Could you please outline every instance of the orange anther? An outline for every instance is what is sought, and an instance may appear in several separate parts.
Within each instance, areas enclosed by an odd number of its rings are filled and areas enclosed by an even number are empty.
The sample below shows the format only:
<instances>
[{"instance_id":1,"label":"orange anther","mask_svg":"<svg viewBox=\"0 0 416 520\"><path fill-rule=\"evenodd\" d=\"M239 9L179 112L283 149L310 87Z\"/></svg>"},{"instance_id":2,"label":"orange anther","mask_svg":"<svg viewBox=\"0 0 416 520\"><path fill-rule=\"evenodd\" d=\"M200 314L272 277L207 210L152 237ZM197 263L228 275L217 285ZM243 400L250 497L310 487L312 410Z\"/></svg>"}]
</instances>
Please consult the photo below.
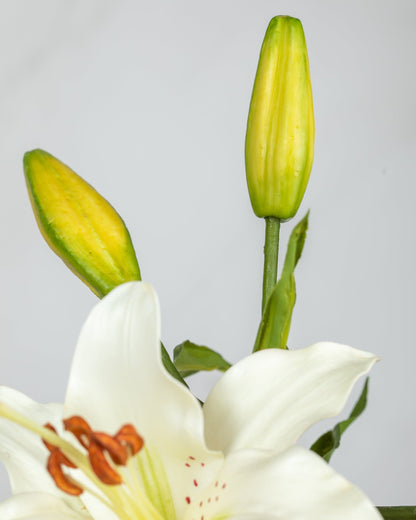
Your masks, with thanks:
<instances>
[{"instance_id":1,"label":"orange anther","mask_svg":"<svg viewBox=\"0 0 416 520\"><path fill-rule=\"evenodd\" d=\"M70 431L77 439L81 443L84 448L88 449L89 441L89 437L92 432L92 430L88 423L80 416L73 416L63 420L65 430Z\"/></svg>"},{"instance_id":2,"label":"orange anther","mask_svg":"<svg viewBox=\"0 0 416 520\"><path fill-rule=\"evenodd\" d=\"M121 476L112 465L126 465L128 458L138 453L142 448L144 444L143 438L139 435L132 424L124 424L114 437L106 433L93 431L87 421L80 416L73 416L63 420L64 429L72 433L83 447L87 450L89 459L92 469L101 482L108 485L118 485L123 482ZM50 452L47 468L58 488L72 495L78 495L82 493L83 489L69 477L64 474L61 466L64 465L73 468L77 467L63 454L61 450L49 442L44 440L44 444ZM56 429L49 423L44 426L55 433Z\"/></svg>"},{"instance_id":3,"label":"orange anther","mask_svg":"<svg viewBox=\"0 0 416 520\"><path fill-rule=\"evenodd\" d=\"M92 468L97 477L104 483L108 485L117 485L122 483L122 479L120 475L112 468L106 459L103 449L102 445L93 438L91 438L90 443L88 450L89 457Z\"/></svg>"},{"instance_id":4,"label":"orange anther","mask_svg":"<svg viewBox=\"0 0 416 520\"><path fill-rule=\"evenodd\" d=\"M52 451L48 459L47 466L48 471L53 479L57 487L66 493L70 495L78 496L82 494L83 489L72 481L70 477L66 476L63 472L61 467L63 454L56 448L52 450Z\"/></svg>"},{"instance_id":5,"label":"orange anther","mask_svg":"<svg viewBox=\"0 0 416 520\"><path fill-rule=\"evenodd\" d=\"M144 444L144 440L137 432L135 428L132 424L124 424L120 429L114 437L118 441L125 445L130 449L131 455L137 454L142 448Z\"/></svg>"},{"instance_id":6,"label":"orange anther","mask_svg":"<svg viewBox=\"0 0 416 520\"><path fill-rule=\"evenodd\" d=\"M113 437L105 433L101 432L93 432L90 437L90 441L94 441L104 450L108 453L114 463L118 465L125 465L127 461L128 457L127 449L117 440Z\"/></svg>"},{"instance_id":7,"label":"orange anther","mask_svg":"<svg viewBox=\"0 0 416 520\"><path fill-rule=\"evenodd\" d=\"M61 457L60 464L63 464L68 467L72 468L76 468L76 467L60 450L60 449L48 442L43 439L42 440L43 442L46 447L49 451L51 453L55 451L55 450L59 452ZM44 427L54 432L55 433L57 433L56 429L49 423L45 423ZM54 456L57 457L57 455Z\"/></svg>"}]
</instances>

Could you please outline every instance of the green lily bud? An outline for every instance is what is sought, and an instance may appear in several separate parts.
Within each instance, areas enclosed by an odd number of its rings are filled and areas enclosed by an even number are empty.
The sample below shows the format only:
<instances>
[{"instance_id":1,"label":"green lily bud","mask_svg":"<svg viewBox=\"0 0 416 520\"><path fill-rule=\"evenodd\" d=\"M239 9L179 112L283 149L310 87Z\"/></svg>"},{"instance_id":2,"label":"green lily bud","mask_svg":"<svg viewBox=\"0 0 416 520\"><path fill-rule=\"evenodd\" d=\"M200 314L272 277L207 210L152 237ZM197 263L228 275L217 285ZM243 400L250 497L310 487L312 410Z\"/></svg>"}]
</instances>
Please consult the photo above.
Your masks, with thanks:
<instances>
[{"instance_id":1,"label":"green lily bud","mask_svg":"<svg viewBox=\"0 0 416 520\"><path fill-rule=\"evenodd\" d=\"M67 166L45 151L38 149L24 154L24 168L26 181L32 206L40 231L51 248L80 279L86 283L95 294L102 297L119 284L133 280L140 280L140 270L129 233L122 219L109 203L85 181Z\"/></svg>"},{"instance_id":2,"label":"green lily bud","mask_svg":"<svg viewBox=\"0 0 416 520\"><path fill-rule=\"evenodd\" d=\"M314 124L312 94L307 49L301 22L297 19L285 16L277 16L271 20L266 32L261 51L251 101L248 119L245 150L247 183L253 209L258 217L274 217L285 220L292 218L296 213L303 197L312 167L314 144Z\"/></svg>"}]
</instances>

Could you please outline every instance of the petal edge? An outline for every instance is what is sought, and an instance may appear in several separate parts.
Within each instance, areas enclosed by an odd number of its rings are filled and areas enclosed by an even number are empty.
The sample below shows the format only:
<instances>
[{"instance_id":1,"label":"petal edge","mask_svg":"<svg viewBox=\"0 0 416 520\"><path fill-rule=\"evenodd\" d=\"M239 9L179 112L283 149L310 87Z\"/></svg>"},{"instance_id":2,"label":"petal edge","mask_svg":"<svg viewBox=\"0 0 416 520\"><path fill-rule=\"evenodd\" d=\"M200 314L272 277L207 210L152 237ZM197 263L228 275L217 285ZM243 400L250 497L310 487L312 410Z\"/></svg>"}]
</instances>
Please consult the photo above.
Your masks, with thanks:
<instances>
[{"instance_id":1,"label":"petal edge","mask_svg":"<svg viewBox=\"0 0 416 520\"><path fill-rule=\"evenodd\" d=\"M205 434L208 447L228 453L235 450L245 448L267 449L282 451L293 445L302 434L316 422L322 419L338 415L342 409L356 380L369 371L378 358L372 354L343 345L325 342L316 344L304 349L289 351L274 349L257 352L239 362L226 372L210 393L204 405L205 427Z\"/></svg>"}]
</instances>

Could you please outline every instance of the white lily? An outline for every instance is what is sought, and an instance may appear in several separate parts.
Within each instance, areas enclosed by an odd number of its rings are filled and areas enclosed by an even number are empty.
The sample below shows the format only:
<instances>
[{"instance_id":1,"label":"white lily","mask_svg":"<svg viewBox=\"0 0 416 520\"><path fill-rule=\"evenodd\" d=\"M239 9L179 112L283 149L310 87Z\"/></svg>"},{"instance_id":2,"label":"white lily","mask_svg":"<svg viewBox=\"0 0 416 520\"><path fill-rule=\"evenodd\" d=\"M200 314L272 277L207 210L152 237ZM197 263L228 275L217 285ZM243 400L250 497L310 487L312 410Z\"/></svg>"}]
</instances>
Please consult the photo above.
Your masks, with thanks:
<instances>
[{"instance_id":1,"label":"white lily","mask_svg":"<svg viewBox=\"0 0 416 520\"><path fill-rule=\"evenodd\" d=\"M340 412L356 379L368 371L376 360L373 355L340 345L321 343L299 351L267 350L251 355L227 371L213 389L202 408L188 389L167 374L160 360L159 307L154 291L148 284L133 282L116 288L94 308L82 330L73 362L65 405L40 405L8 387L0 391L0 454L10 474L13 496L0 505L0 519L5 520L206 520L214 519L275 520L377 519L381 517L362 492L336 473L316 454L294 445L300 435L315 422ZM92 433L80 436L86 450L70 432L62 430L62 420L74 415L83 417L91 425ZM128 459L125 465L113 462L108 455L112 450L99 443L99 431L110 433L116 445L124 449ZM79 496L72 496L58 488L46 469L46 462L50 454L41 437L57 457L50 467L56 478L63 477L63 489L69 483L79 490ZM114 434L127 423L140 433L131 442ZM100 472L100 465L120 478L121 483L109 486ZM63 454L77 467L71 470L62 461ZM94 463L91 447L94 443L99 461ZM52 423L58 434L39 425ZM141 437L145 446L132 446Z\"/></svg>"}]
</instances>

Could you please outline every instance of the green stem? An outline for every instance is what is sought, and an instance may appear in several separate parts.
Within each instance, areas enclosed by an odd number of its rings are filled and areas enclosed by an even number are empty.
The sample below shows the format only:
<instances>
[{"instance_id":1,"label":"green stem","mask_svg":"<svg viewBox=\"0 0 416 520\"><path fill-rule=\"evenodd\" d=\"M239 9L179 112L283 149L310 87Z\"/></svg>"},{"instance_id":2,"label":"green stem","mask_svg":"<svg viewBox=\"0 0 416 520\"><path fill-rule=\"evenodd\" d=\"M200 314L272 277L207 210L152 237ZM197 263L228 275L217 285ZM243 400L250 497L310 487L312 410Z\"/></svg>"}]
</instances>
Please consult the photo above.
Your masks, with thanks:
<instances>
[{"instance_id":1,"label":"green stem","mask_svg":"<svg viewBox=\"0 0 416 520\"><path fill-rule=\"evenodd\" d=\"M265 233L264 258L263 287L262 306L262 313L263 313L269 297L276 283L277 278L278 256L279 243L280 219L273 217L265 217L266 228Z\"/></svg>"},{"instance_id":2,"label":"green stem","mask_svg":"<svg viewBox=\"0 0 416 520\"><path fill-rule=\"evenodd\" d=\"M416 506L377 506L377 508L385 520L416 520Z\"/></svg>"}]
</instances>

